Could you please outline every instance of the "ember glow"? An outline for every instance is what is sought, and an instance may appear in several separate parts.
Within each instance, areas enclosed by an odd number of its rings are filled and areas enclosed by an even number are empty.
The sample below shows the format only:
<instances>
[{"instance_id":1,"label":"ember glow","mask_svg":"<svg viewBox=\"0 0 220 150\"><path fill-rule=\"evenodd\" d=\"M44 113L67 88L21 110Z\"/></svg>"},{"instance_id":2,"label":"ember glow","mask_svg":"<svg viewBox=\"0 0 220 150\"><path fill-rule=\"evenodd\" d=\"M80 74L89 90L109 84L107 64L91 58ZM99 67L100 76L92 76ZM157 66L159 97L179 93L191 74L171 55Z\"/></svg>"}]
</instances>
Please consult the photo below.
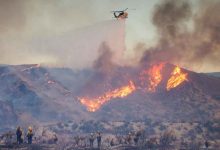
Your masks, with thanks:
<instances>
[{"instance_id":1,"label":"ember glow","mask_svg":"<svg viewBox=\"0 0 220 150\"><path fill-rule=\"evenodd\" d=\"M179 67L175 67L172 73L171 72L171 77L169 79L167 83L167 87L166 87L168 91L171 89L176 87L182 83L182 82L187 81L187 73L183 73Z\"/></svg>"},{"instance_id":2,"label":"ember glow","mask_svg":"<svg viewBox=\"0 0 220 150\"><path fill-rule=\"evenodd\" d=\"M122 98L127 96L132 93L132 92L136 90L136 88L133 82L131 81L129 81L129 84L120 88L116 89L112 91L107 92L103 95L96 98L91 98L93 99L87 98L78 98L82 104L86 106L88 111L93 112L94 112L100 108L103 104L109 101L114 98Z\"/></svg>"}]
</instances>

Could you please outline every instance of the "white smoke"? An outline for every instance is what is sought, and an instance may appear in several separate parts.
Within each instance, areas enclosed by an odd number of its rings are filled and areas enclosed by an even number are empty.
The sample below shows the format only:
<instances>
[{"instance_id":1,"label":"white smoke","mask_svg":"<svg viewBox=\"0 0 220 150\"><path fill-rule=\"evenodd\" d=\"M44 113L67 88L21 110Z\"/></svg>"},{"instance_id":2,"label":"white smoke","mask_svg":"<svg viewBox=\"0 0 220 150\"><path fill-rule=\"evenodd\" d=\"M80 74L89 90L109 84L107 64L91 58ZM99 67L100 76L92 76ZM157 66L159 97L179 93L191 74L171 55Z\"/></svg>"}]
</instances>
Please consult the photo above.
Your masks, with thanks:
<instances>
[{"instance_id":1,"label":"white smoke","mask_svg":"<svg viewBox=\"0 0 220 150\"><path fill-rule=\"evenodd\" d=\"M97 24L70 32L57 36L50 37L36 38L31 40L29 47L32 48L32 51L38 51L40 56L42 53L42 57L48 56L52 57L55 62L53 63L67 67L78 68L82 68L91 66L92 62L97 58L100 45L101 45L104 41L115 55L113 60L117 63L121 61L124 49L125 49L125 20L108 20L110 21L105 21Z\"/></svg>"}]
</instances>

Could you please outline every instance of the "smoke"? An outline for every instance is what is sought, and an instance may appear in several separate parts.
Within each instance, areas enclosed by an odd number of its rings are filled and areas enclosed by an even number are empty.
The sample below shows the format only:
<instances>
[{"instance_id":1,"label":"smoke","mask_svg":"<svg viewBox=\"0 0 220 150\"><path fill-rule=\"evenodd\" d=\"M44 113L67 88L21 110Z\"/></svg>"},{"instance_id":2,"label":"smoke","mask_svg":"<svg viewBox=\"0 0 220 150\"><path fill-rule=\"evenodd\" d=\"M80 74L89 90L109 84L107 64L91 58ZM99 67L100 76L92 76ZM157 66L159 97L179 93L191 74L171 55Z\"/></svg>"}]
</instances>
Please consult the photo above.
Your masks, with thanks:
<instances>
[{"instance_id":1,"label":"smoke","mask_svg":"<svg viewBox=\"0 0 220 150\"><path fill-rule=\"evenodd\" d=\"M194 59L199 59L197 58L206 59L212 62L216 65L220 63L219 57L220 55L220 49L219 51L220 45L220 15L219 17L220 2L218 1L212 1L208 3L204 2L201 6L201 10L200 8L199 12L195 18L195 38L198 38L199 42L199 44L197 44L196 51L194 55Z\"/></svg>"},{"instance_id":2,"label":"smoke","mask_svg":"<svg viewBox=\"0 0 220 150\"><path fill-rule=\"evenodd\" d=\"M3 34L7 32L11 32L11 31L15 30L14 26L16 26L16 30L18 29L21 30L25 27L26 23L25 11L24 6L21 1L13 0L9 0L7 1L1 1L0 10L0 28L1 34Z\"/></svg>"},{"instance_id":3,"label":"smoke","mask_svg":"<svg viewBox=\"0 0 220 150\"><path fill-rule=\"evenodd\" d=\"M164 0L166 1L161 1L161 3L155 6L155 9L153 13L152 22L156 26L159 40L156 46L147 49L144 53L140 61L142 65L159 61L163 61L173 63L189 69L197 71L206 69L211 66L220 66L220 59L217 58L220 56L220 46L219 42L220 36L220 29L219 22L220 24L220 19L218 11L220 8L220 2L216 1L201 1L198 9L194 14L192 10L192 5L186 0L174 1L176 0ZM209 70L219 70L220 67L214 67ZM193 30L188 28L193 25Z\"/></svg>"},{"instance_id":4,"label":"smoke","mask_svg":"<svg viewBox=\"0 0 220 150\"><path fill-rule=\"evenodd\" d=\"M171 40L180 34L180 30L183 26L186 21L188 21L191 15L191 9L190 4L185 1L165 0L167 1L164 1L160 4L155 6L154 14L152 20L153 24L156 26L159 33L161 39L165 40L164 42L169 39Z\"/></svg>"},{"instance_id":5,"label":"smoke","mask_svg":"<svg viewBox=\"0 0 220 150\"><path fill-rule=\"evenodd\" d=\"M103 42L99 49L99 53L100 53L98 58L94 61L93 68L98 73L102 74L107 75L111 74L111 69L112 71L115 66L115 64L113 64L113 53L110 49L108 45L104 42L104 44Z\"/></svg>"},{"instance_id":6,"label":"smoke","mask_svg":"<svg viewBox=\"0 0 220 150\"><path fill-rule=\"evenodd\" d=\"M34 1L36 0L8 0L6 1L0 0L0 29L1 33L0 38L0 63L8 64L49 63L74 68L92 67L93 63L99 54L98 49L104 41L112 52L112 63L122 63L121 59L126 52L124 52L125 46L125 20L106 20L102 18L110 18L109 10L118 6L107 0L100 3L100 0L89 1L89 0L82 1L56 0L50 0L46 1L42 0ZM152 23L156 28L158 41L156 45L148 48L143 52L144 44L137 44L138 51L134 52L133 56L135 61L140 59L141 64L145 64L160 61L170 62L195 71L220 71L220 43L220 28L219 30L220 18L219 14L220 2L217 0L208 1L202 0L196 3L196 9L189 0L161 0L160 3L156 4L152 15ZM144 14L138 14L135 18L132 14L145 11L137 9L129 14L128 22L129 21ZM141 1L140 4L133 1L128 1L129 6L136 6L145 4L145 1ZM135 39L136 31L128 31ZM127 64L132 64L134 60L127 60ZM135 23L138 24L144 23L137 19ZM123 1L120 1L120 7L125 5ZM143 29L134 29L138 31Z\"/></svg>"},{"instance_id":7,"label":"smoke","mask_svg":"<svg viewBox=\"0 0 220 150\"><path fill-rule=\"evenodd\" d=\"M35 51L37 51L48 56L52 56L56 60L56 64L65 66L66 67L77 68L93 67L90 65L94 62L98 55L98 50L100 46L104 42L109 45L109 48L114 52L114 62L119 62L122 57L123 52L125 48L124 42L125 40L124 32L125 32L125 21L107 20L109 21L104 21L96 24L79 29L75 31L71 31L62 35L53 37L43 37L39 39L33 39L30 43L30 47Z\"/></svg>"}]
</instances>

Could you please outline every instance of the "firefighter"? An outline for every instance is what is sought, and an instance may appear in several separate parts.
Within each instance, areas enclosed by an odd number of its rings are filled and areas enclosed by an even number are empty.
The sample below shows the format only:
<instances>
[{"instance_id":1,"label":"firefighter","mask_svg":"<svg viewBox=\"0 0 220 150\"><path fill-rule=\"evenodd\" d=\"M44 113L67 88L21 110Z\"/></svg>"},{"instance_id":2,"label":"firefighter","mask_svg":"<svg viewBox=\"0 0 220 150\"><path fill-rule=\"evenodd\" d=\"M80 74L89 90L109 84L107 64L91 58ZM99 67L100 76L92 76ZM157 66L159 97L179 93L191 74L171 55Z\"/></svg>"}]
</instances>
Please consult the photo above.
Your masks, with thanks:
<instances>
[{"instance_id":1,"label":"firefighter","mask_svg":"<svg viewBox=\"0 0 220 150\"><path fill-rule=\"evenodd\" d=\"M32 127L29 127L28 130L27 136L28 140L28 144L32 144L33 132Z\"/></svg>"},{"instance_id":2,"label":"firefighter","mask_svg":"<svg viewBox=\"0 0 220 150\"><path fill-rule=\"evenodd\" d=\"M208 149L209 145L208 139L207 141L206 139L205 144L206 149Z\"/></svg>"},{"instance_id":3,"label":"firefighter","mask_svg":"<svg viewBox=\"0 0 220 150\"><path fill-rule=\"evenodd\" d=\"M90 147L93 148L94 136L93 132L92 134L91 132L89 139L90 143Z\"/></svg>"},{"instance_id":4,"label":"firefighter","mask_svg":"<svg viewBox=\"0 0 220 150\"><path fill-rule=\"evenodd\" d=\"M135 135L134 139L135 145L137 145L139 140L140 134L140 132L137 132Z\"/></svg>"},{"instance_id":5,"label":"firefighter","mask_svg":"<svg viewBox=\"0 0 220 150\"><path fill-rule=\"evenodd\" d=\"M101 148L101 133L99 131L97 137L98 148Z\"/></svg>"},{"instance_id":6,"label":"firefighter","mask_svg":"<svg viewBox=\"0 0 220 150\"><path fill-rule=\"evenodd\" d=\"M17 141L18 144L21 144L23 140L22 139L22 131L20 126L18 126L16 131Z\"/></svg>"},{"instance_id":7,"label":"firefighter","mask_svg":"<svg viewBox=\"0 0 220 150\"><path fill-rule=\"evenodd\" d=\"M54 135L54 143L57 143L58 139L57 135L55 133Z\"/></svg>"},{"instance_id":8,"label":"firefighter","mask_svg":"<svg viewBox=\"0 0 220 150\"><path fill-rule=\"evenodd\" d=\"M114 139L112 138L110 142L110 145L111 147L115 145L114 143Z\"/></svg>"},{"instance_id":9,"label":"firefighter","mask_svg":"<svg viewBox=\"0 0 220 150\"><path fill-rule=\"evenodd\" d=\"M126 144L131 144L131 139L132 141L131 134L130 132L126 138Z\"/></svg>"}]
</instances>

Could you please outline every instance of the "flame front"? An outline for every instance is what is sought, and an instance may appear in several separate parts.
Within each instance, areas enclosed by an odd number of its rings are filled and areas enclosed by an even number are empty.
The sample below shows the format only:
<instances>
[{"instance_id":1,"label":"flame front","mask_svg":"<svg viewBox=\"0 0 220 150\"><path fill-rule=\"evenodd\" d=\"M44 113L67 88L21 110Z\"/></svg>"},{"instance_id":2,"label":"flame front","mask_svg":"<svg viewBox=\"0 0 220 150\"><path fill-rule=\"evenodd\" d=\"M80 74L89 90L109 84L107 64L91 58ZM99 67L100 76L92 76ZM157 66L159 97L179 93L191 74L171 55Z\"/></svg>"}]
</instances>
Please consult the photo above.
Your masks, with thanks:
<instances>
[{"instance_id":1,"label":"flame front","mask_svg":"<svg viewBox=\"0 0 220 150\"><path fill-rule=\"evenodd\" d=\"M80 102L80 103L87 107L87 111L94 112L99 109L102 105L111 100L115 98L122 98L127 96L133 92L138 89L140 89L146 92L156 92L156 89L163 79L162 71L164 67L165 63L160 63L152 66L148 69L144 70L142 70L138 77L138 81L135 86L134 81L130 80L128 85L118 88L115 89L107 92L102 95L95 98L81 97L77 97ZM187 73L183 73L181 69L179 67L175 67L171 73L169 79L167 80L166 89L167 91L180 85L183 81L188 81L187 77Z\"/></svg>"},{"instance_id":2,"label":"flame front","mask_svg":"<svg viewBox=\"0 0 220 150\"><path fill-rule=\"evenodd\" d=\"M171 89L176 87L179 86L182 82L187 81L188 81L187 77L187 73L183 73L179 67L175 67L172 73L171 72L171 77L169 79L167 83L167 86L166 87L168 91Z\"/></svg>"},{"instance_id":3,"label":"flame front","mask_svg":"<svg viewBox=\"0 0 220 150\"><path fill-rule=\"evenodd\" d=\"M159 65L154 65L148 72L149 76L149 80L150 82L148 87L148 91L153 92L155 92L155 90L158 85L161 81L162 80L162 76L161 72L164 65L164 63L160 63Z\"/></svg>"},{"instance_id":4,"label":"flame front","mask_svg":"<svg viewBox=\"0 0 220 150\"><path fill-rule=\"evenodd\" d=\"M114 98L122 98L130 94L134 91L136 90L136 88L133 82L131 81L128 82L130 83L126 86L124 86L120 88L116 89L112 91L107 92L103 95L96 98L91 99L89 98L79 98L80 102L87 107L87 110L91 112L95 112L97 110L105 103Z\"/></svg>"},{"instance_id":5,"label":"flame front","mask_svg":"<svg viewBox=\"0 0 220 150\"><path fill-rule=\"evenodd\" d=\"M161 81L162 80L162 76L161 72L164 65L164 63L159 63L159 64L152 66L149 70L145 70L141 72L140 77L142 88L143 88L147 91L151 92L155 92L156 88ZM146 86L147 88L147 89L145 88Z\"/></svg>"}]
</instances>

